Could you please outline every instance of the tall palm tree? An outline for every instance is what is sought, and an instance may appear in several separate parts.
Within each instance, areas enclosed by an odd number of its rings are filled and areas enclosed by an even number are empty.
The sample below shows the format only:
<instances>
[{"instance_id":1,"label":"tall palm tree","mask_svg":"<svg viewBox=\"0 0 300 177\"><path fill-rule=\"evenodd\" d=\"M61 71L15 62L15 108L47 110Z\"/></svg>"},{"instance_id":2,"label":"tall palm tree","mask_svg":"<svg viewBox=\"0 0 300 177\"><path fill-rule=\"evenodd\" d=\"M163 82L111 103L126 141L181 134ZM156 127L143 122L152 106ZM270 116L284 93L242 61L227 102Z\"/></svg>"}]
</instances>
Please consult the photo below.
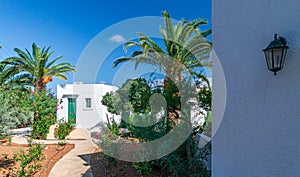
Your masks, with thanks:
<instances>
[{"instance_id":1,"label":"tall palm tree","mask_svg":"<svg viewBox=\"0 0 300 177\"><path fill-rule=\"evenodd\" d=\"M4 60L0 63L5 66L4 71L12 77L5 83L16 83L24 85L34 86L35 90L44 90L48 82L52 81L54 76L59 78L63 80L67 79L66 74L70 72L75 72L75 66L74 66L67 62L63 62L55 64L56 61L62 58L62 56L59 56L50 61L50 57L55 51L50 51L50 47L43 47L42 49L34 43L32 45L32 54L26 49L23 51L17 48L14 49L18 56L8 58Z\"/></svg>"},{"instance_id":2,"label":"tall palm tree","mask_svg":"<svg viewBox=\"0 0 300 177\"><path fill-rule=\"evenodd\" d=\"M201 78L209 84L209 83L205 76L196 70L200 67L211 67L211 62L209 59L209 54L211 50L211 43L205 39L206 37L211 34L211 30L202 31L198 30L200 26L208 23L205 19L197 19L190 21L182 19L177 25L173 26L169 13L166 11L162 12L166 29L160 28L165 47L161 47L149 37L141 33L138 33L139 37L138 42L132 41L126 42L124 47L126 51L131 47L138 47L141 49L133 52L131 56L120 58L113 62L113 67L115 67L121 63L134 60L136 68L141 63L147 63L156 66L161 70L164 70L167 76L172 76L176 79L180 80L183 69L188 69L190 73L195 75ZM176 63L182 63L181 67Z\"/></svg>"},{"instance_id":3,"label":"tall palm tree","mask_svg":"<svg viewBox=\"0 0 300 177\"><path fill-rule=\"evenodd\" d=\"M169 13L163 10L162 14L164 19L165 29L160 27L162 38L164 42L164 46L162 47L149 37L141 33L138 33L139 37L138 42L132 41L126 42L124 47L126 52L131 47L138 47L140 50L135 51L128 57L122 57L113 62L113 67L117 66L121 63L131 61L135 62L135 68L141 63L147 63L155 66L164 71L166 74L164 81L164 89L172 100L170 106L174 110L168 113L176 114L170 117L178 117L177 110L181 106L177 104L173 104L180 94L178 91L169 88L175 87L174 83L182 81L182 72L187 69L192 75L195 75L205 81L209 84L208 80L199 70L200 67L211 67L211 61L209 57L209 54L211 50L211 43L204 38L211 34L211 30L200 31L199 26L207 24L207 21L203 19L197 19L190 21L182 19L184 20L179 21L177 25L173 26Z\"/></svg>"},{"instance_id":4,"label":"tall palm tree","mask_svg":"<svg viewBox=\"0 0 300 177\"><path fill-rule=\"evenodd\" d=\"M139 47L140 50L133 52L131 56L120 58L113 62L113 67L115 67L121 63L129 61L135 62L135 68L141 63L147 63L155 66L164 71L166 74L164 81L164 89L169 98L168 109L168 118L176 123L179 117L180 101L177 101L180 96L180 92L176 89L174 89L176 82L181 82L182 78L182 72L187 69L192 74L204 80L209 86L209 82L203 74L197 70L200 67L211 67L211 61L209 57L209 54L211 50L211 43L204 38L211 34L211 30L200 31L199 26L207 24L207 21L203 19L196 19L191 21L181 20L177 25L173 26L169 13L163 10L162 14L164 19L165 29L160 26L160 30L164 43L164 48L160 47L156 42L149 37L141 33L138 33L139 37L138 42L130 41L125 43L125 48L126 52L130 47ZM192 158L190 143L186 143L186 151L188 159ZM189 137L188 142L193 141ZM172 77L173 80L168 79Z\"/></svg>"}]
</instances>

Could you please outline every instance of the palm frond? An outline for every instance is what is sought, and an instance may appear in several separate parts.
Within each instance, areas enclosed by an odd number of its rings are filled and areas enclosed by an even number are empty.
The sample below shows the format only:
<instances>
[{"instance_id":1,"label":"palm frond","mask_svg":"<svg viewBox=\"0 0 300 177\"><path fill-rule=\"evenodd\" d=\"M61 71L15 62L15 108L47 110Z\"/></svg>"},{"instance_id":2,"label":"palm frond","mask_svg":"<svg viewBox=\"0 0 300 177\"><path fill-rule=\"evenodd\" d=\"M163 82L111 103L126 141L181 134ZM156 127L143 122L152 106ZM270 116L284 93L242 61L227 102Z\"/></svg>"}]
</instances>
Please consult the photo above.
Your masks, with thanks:
<instances>
[{"instance_id":1,"label":"palm frond","mask_svg":"<svg viewBox=\"0 0 300 177\"><path fill-rule=\"evenodd\" d=\"M127 52L129 48L133 46L137 46L140 47L140 44L136 42L132 41L127 41L129 42L125 42L124 45L124 51Z\"/></svg>"},{"instance_id":2,"label":"palm frond","mask_svg":"<svg viewBox=\"0 0 300 177\"><path fill-rule=\"evenodd\" d=\"M162 12L163 16L165 25L167 37L169 40L172 39L174 39L174 30L171 20L169 13L166 11L164 11Z\"/></svg>"},{"instance_id":3,"label":"palm frond","mask_svg":"<svg viewBox=\"0 0 300 177\"><path fill-rule=\"evenodd\" d=\"M62 58L64 56L59 56L57 57L47 64L46 67L47 69L49 67L53 64L58 60Z\"/></svg>"},{"instance_id":4,"label":"palm frond","mask_svg":"<svg viewBox=\"0 0 300 177\"><path fill-rule=\"evenodd\" d=\"M112 68L113 67L114 68L118 66L120 64L131 60L133 58L131 57L122 57L120 58L119 58L113 62Z\"/></svg>"}]
</instances>

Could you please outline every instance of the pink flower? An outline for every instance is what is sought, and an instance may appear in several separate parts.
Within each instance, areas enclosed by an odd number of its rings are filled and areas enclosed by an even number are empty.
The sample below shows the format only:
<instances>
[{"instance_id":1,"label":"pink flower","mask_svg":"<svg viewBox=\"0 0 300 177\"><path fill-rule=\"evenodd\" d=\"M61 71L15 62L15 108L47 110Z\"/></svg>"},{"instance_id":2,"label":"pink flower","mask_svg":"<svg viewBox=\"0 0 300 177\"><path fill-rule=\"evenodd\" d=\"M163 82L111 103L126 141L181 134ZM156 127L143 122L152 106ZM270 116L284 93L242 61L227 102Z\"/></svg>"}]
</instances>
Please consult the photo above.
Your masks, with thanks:
<instances>
[{"instance_id":1,"label":"pink flower","mask_svg":"<svg viewBox=\"0 0 300 177\"><path fill-rule=\"evenodd\" d=\"M97 139L99 139L99 134L95 134L94 138Z\"/></svg>"}]
</instances>

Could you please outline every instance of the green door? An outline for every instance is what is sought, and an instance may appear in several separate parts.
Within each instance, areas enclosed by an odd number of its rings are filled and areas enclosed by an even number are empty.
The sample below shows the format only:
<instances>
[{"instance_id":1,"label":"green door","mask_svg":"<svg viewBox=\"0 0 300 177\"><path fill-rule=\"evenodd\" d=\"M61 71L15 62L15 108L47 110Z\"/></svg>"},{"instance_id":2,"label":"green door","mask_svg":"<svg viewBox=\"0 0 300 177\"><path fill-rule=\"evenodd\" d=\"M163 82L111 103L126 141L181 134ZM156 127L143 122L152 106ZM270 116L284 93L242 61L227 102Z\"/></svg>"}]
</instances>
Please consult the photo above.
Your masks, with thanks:
<instances>
[{"instance_id":1,"label":"green door","mask_svg":"<svg viewBox=\"0 0 300 177\"><path fill-rule=\"evenodd\" d=\"M74 98L68 98L68 118L75 122L76 124L76 99Z\"/></svg>"}]
</instances>

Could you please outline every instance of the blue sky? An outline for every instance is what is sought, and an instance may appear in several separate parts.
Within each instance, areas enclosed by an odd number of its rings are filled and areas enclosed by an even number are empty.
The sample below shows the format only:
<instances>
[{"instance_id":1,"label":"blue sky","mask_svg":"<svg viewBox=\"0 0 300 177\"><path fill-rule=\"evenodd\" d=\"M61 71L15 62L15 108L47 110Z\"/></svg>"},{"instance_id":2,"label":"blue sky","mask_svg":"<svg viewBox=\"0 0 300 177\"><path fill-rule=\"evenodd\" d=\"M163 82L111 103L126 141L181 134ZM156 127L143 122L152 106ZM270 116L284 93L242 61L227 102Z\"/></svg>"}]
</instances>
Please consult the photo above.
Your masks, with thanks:
<instances>
[{"instance_id":1,"label":"blue sky","mask_svg":"<svg viewBox=\"0 0 300 177\"><path fill-rule=\"evenodd\" d=\"M26 48L31 50L31 43L36 42L40 47L49 46L56 52L52 56L65 55L61 61L67 61L75 65L80 57L84 49L94 37L102 31L119 22L125 20L132 18L146 16L161 16L162 10L167 10L173 19L180 20L181 18L194 19L199 17L206 18L209 22L208 28L211 26L211 0L196 0L174 1L159 0L145 1L130 0L130 1L115 0L101 1L93 1L89 0L81 1L69 1L49 0L45 1L35 0L0 0L0 45L3 47L0 50L0 60L9 56L14 56L13 48L16 47L22 49ZM118 46L112 53L107 56L110 60L106 60L105 71L109 74L111 64L109 61L121 56L122 47ZM57 83L69 83L73 82L73 74L67 82L57 79L50 83L49 87L55 88ZM99 72L96 82L104 81L110 83L111 78L106 77ZM119 35L112 38L117 41L123 41ZM154 26L153 30L159 30L158 26Z\"/></svg>"}]
</instances>

